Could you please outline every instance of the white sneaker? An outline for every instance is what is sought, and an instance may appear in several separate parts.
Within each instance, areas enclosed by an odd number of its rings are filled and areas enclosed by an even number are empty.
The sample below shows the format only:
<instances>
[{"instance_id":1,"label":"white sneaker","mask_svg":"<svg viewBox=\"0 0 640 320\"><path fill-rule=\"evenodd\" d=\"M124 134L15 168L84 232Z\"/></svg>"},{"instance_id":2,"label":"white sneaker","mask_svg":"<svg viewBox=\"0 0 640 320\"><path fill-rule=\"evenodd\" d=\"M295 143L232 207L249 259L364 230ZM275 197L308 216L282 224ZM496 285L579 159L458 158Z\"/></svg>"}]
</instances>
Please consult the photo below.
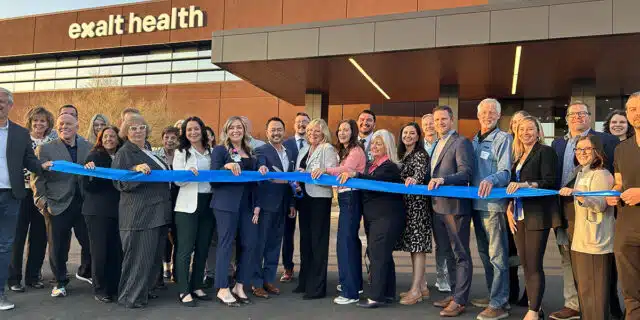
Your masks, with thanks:
<instances>
[{"instance_id":1,"label":"white sneaker","mask_svg":"<svg viewBox=\"0 0 640 320\"><path fill-rule=\"evenodd\" d=\"M341 284L338 284L336 288L338 292L342 292L342 288ZM359 294L363 294L364 291L363 290L359 290L358 294L359 292Z\"/></svg>"},{"instance_id":2,"label":"white sneaker","mask_svg":"<svg viewBox=\"0 0 640 320\"><path fill-rule=\"evenodd\" d=\"M448 282L444 281L437 281L435 284L435 285L439 292L451 292L451 288Z\"/></svg>"},{"instance_id":3,"label":"white sneaker","mask_svg":"<svg viewBox=\"0 0 640 320\"><path fill-rule=\"evenodd\" d=\"M53 288L51 293L51 297L66 297L67 293L65 287L57 287L57 286Z\"/></svg>"},{"instance_id":4,"label":"white sneaker","mask_svg":"<svg viewBox=\"0 0 640 320\"><path fill-rule=\"evenodd\" d=\"M90 285L94 285L93 284L92 278L87 278L80 276L77 272L76 275L75 275L78 280L89 283Z\"/></svg>"},{"instance_id":5,"label":"white sneaker","mask_svg":"<svg viewBox=\"0 0 640 320\"><path fill-rule=\"evenodd\" d=\"M5 295L1 295L3 296L0 296L0 311L4 311L14 309L16 305L9 301Z\"/></svg>"},{"instance_id":6,"label":"white sneaker","mask_svg":"<svg viewBox=\"0 0 640 320\"><path fill-rule=\"evenodd\" d=\"M351 304L356 303L360 301L357 299L352 299L346 298L342 296L338 296L333 300L335 304L342 305L343 305Z\"/></svg>"}]
</instances>

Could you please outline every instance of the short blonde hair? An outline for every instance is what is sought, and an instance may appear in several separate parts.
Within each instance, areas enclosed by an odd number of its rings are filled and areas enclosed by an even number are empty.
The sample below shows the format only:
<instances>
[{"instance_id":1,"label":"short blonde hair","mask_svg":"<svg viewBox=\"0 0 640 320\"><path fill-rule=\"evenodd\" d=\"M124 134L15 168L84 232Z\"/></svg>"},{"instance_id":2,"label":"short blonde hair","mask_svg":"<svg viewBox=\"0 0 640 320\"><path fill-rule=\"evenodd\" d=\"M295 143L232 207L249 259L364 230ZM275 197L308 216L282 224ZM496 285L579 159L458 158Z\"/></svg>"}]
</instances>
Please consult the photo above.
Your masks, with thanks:
<instances>
[{"instance_id":1,"label":"short blonde hair","mask_svg":"<svg viewBox=\"0 0 640 320\"><path fill-rule=\"evenodd\" d=\"M136 123L140 123L146 126L146 139L147 137L147 140L151 133L151 129L149 125L142 115L133 113L128 119L126 119L122 124L120 130L119 135L123 140L128 141L128 135L129 129L132 125Z\"/></svg>"},{"instance_id":2,"label":"short blonde hair","mask_svg":"<svg viewBox=\"0 0 640 320\"><path fill-rule=\"evenodd\" d=\"M324 120L320 118L318 118L311 120L311 121L307 126L307 130L312 127L319 126L323 135L323 139L322 143L331 143L331 134L329 128L327 124ZM307 139L308 141L308 136Z\"/></svg>"}]
</instances>

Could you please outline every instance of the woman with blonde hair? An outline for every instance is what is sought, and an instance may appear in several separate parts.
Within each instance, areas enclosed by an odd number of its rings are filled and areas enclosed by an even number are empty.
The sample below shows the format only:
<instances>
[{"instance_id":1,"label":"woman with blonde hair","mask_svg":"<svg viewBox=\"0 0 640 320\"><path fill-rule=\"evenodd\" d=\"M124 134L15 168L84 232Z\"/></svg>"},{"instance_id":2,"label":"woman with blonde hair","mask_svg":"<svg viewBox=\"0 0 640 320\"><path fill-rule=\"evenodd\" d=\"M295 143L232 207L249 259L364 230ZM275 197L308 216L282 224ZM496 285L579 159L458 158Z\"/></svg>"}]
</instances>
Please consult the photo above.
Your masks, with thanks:
<instances>
[{"instance_id":1,"label":"woman with blonde hair","mask_svg":"<svg viewBox=\"0 0 640 320\"><path fill-rule=\"evenodd\" d=\"M102 114L95 114L91 119L89 125L87 136L87 140L95 145L98 135L105 127L109 126L109 122L106 116Z\"/></svg>"}]
</instances>

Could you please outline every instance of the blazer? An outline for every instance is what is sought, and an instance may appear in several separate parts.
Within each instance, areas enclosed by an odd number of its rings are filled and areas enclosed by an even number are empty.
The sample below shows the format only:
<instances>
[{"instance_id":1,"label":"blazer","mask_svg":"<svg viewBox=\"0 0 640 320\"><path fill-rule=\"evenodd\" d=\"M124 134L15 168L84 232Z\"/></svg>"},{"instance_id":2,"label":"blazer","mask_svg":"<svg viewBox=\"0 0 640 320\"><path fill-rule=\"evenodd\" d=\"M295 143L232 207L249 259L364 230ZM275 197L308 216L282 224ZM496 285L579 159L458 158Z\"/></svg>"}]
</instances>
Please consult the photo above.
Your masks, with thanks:
<instances>
[{"instance_id":1,"label":"blazer","mask_svg":"<svg viewBox=\"0 0 640 320\"><path fill-rule=\"evenodd\" d=\"M472 174L474 170L474 153L472 143L466 138L454 131L451 135L440 153L432 171L431 178L444 178L444 185L463 186L468 186L472 180ZM472 205L471 199L463 199L439 197L432 197L432 206L435 213L442 214L471 215ZM443 141L439 139L439 144ZM428 166L431 167L431 161Z\"/></svg>"},{"instance_id":2,"label":"blazer","mask_svg":"<svg viewBox=\"0 0 640 320\"><path fill-rule=\"evenodd\" d=\"M257 183L253 182L247 183L211 183L213 190L213 194L210 207L217 210L232 212L239 212L245 193L249 192L249 205L252 209L256 207ZM211 170L227 170L223 168L225 164L234 162L228 150L225 146L216 146L211 153ZM242 171L256 171L258 168L256 159L252 155L250 166L241 166Z\"/></svg>"},{"instance_id":3,"label":"blazer","mask_svg":"<svg viewBox=\"0 0 640 320\"><path fill-rule=\"evenodd\" d=\"M31 141L29 131L23 127L11 121L8 121L8 130L6 155L9 180L13 196L17 199L21 199L25 198L26 194L24 175L23 169L26 168L30 171L38 174L42 174L41 162L36 156L31 146Z\"/></svg>"},{"instance_id":4,"label":"blazer","mask_svg":"<svg viewBox=\"0 0 640 320\"><path fill-rule=\"evenodd\" d=\"M171 222L171 201L170 184L166 182L135 182L113 181L115 188L120 191L119 212L119 226L120 230L130 231L135 230L147 230L166 225ZM116 154L112 164L112 168L130 170L137 165L145 163L150 167L152 171L164 169L136 145L128 141L126 141ZM162 161L158 157L158 161Z\"/></svg>"},{"instance_id":5,"label":"blazer","mask_svg":"<svg viewBox=\"0 0 640 320\"><path fill-rule=\"evenodd\" d=\"M395 217L404 221L406 213L404 198L402 194L362 190L363 211L366 218L370 218L391 217ZM369 173L370 163L366 168L364 173L359 173L355 176L361 179L381 181L398 183L402 183L400 172L401 171L397 164L387 160L381 164L371 173Z\"/></svg>"},{"instance_id":6,"label":"blazer","mask_svg":"<svg viewBox=\"0 0 640 320\"><path fill-rule=\"evenodd\" d=\"M338 156L334 147L328 143L323 143L317 147L313 153L309 155L306 162L307 166L304 172L310 172L317 168L329 168L338 166ZM310 184L305 184L304 187L307 194L312 197L331 198L333 197L333 192L332 187L322 186ZM306 147L300 150L296 163L296 169L300 169L300 164L305 155L309 152L310 147Z\"/></svg>"},{"instance_id":7,"label":"blazer","mask_svg":"<svg viewBox=\"0 0 640 320\"><path fill-rule=\"evenodd\" d=\"M292 187L287 183L284 184L265 181L259 183L258 188L257 206L265 211L272 212L279 212L294 206ZM275 171L274 167L284 172L281 160L275 148L269 142L255 149L257 159L259 167L264 165L271 171ZM293 152L284 146L288 161L288 170L285 172L294 172L296 159L293 156Z\"/></svg>"},{"instance_id":8,"label":"blazer","mask_svg":"<svg viewBox=\"0 0 640 320\"><path fill-rule=\"evenodd\" d=\"M557 182L557 165L558 159L556 154L552 148L537 142L524 162L520 171L520 182L537 183L539 189L555 189ZM566 227L566 223L561 213L559 206L559 201L557 196L540 197L522 198L522 204L524 212L524 222L527 230L541 230L560 227ZM519 161L514 161L511 176L511 182L517 181L516 170Z\"/></svg>"},{"instance_id":9,"label":"blazer","mask_svg":"<svg viewBox=\"0 0 640 320\"><path fill-rule=\"evenodd\" d=\"M60 214L66 210L72 202L77 190L83 191L79 187L80 176L76 175L52 171L41 171L41 174L33 174L32 179L34 194L34 202L37 208L43 213L48 213L55 216ZM64 142L60 139L55 140L37 147L35 152L38 158L43 162L57 160L65 160L71 162L71 156ZM92 146L84 139L76 136L77 154L76 164L84 164L87 156ZM80 194L81 198L84 195Z\"/></svg>"},{"instance_id":10,"label":"blazer","mask_svg":"<svg viewBox=\"0 0 640 320\"><path fill-rule=\"evenodd\" d=\"M292 158L295 162L297 160L299 152L298 145L295 135L294 135L284 140L283 144L287 150L288 149L292 154Z\"/></svg>"},{"instance_id":11,"label":"blazer","mask_svg":"<svg viewBox=\"0 0 640 320\"><path fill-rule=\"evenodd\" d=\"M80 182L84 195L82 210L83 215L93 215L114 218L118 218L118 205L120 198L120 192L114 186L112 180L105 179L87 176L81 176ZM112 164L112 158L106 151L98 151L92 150L87 157L85 163L92 162L98 167L111 168Z\"/></svg>"},{"instance_id":12,"label":"blazer","mask_svg":"<svg viewBox=\"0 0 640 320\"><path fill-rule=\"evenodd\" d=\"M618 138L608 133L600 132L590 129L588 135L593 135L599 138L603 146L606 159L605 164L605 168L610 172L614 172L613 166L615 149L620 142ZM557 167L557 175L558 175L556 188L561 188L562 179L564 156L568 140L566 137L559 137L554 139L551 146L556 152L558 160Z\"/></svg>"},{"instance_id":13,"label":"blazer","mask_svg":"<svg viewBox=\"0 0 640 320\"><path fill-rule=\"evenodd\" d=\"M199 182L175 182L179 189L175 204L175 211L186 213L193 213L196 211L198 202L198 190ZM193 153L195 152L192 146L190 149L191 156L187 159L186 156L186 150L182 151L176 149L174 154L173 163L173 170L187 170L190 168L197 168L197 158Z\"/></svg>"}]
</instances>

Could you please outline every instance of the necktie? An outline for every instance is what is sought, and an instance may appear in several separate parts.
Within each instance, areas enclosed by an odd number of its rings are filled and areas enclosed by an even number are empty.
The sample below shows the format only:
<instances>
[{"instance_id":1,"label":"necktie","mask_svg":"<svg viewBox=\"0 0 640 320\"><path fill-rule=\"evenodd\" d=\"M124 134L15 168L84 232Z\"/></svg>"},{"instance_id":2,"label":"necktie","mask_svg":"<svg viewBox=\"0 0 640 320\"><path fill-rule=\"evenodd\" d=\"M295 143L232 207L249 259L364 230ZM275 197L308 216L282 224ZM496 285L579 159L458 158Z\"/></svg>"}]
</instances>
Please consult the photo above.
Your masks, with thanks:
<instances>
[{"instance_id":1,"label":"necktie","mask_svg":"<svg viewBox=\"0 0 640 320\"><path fill-rule=\"evenodd\" d=\"M299 150L303 148L304 145L303 144L304 139L301 138L298 140L299 142L298 148Z\"/></svg>"}]
</instances>

